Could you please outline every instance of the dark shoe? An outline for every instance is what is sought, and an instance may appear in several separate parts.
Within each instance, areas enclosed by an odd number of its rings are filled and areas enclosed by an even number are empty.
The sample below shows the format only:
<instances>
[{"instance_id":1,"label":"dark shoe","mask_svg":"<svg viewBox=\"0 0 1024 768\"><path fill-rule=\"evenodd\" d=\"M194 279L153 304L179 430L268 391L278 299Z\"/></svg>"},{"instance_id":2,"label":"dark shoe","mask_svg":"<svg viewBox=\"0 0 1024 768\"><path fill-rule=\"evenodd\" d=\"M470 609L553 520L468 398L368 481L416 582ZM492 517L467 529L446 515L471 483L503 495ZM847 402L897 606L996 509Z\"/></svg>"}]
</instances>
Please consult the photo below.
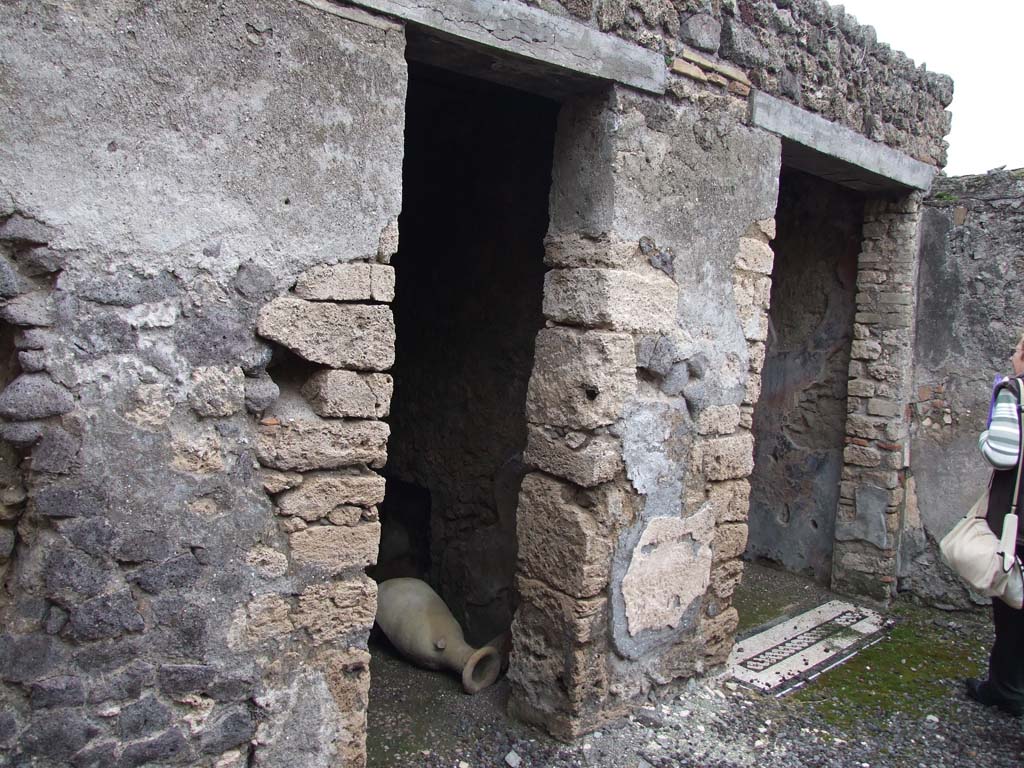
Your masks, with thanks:
<instances>
[{"instance_id":1,"label":"dark shoe","mask_svg":"<svg viewBox=\"0 0 1024 768\"><path fill-rule=\"evenodd\" d=\"M983 681L973 678L967 678L965 682L967 696L973 700L985 706L995 706L1001 711L1015 717L1021 717L1024 712L1024 706L1007 701L998 695L987 681Z\"/></svg>"}]
</instances>

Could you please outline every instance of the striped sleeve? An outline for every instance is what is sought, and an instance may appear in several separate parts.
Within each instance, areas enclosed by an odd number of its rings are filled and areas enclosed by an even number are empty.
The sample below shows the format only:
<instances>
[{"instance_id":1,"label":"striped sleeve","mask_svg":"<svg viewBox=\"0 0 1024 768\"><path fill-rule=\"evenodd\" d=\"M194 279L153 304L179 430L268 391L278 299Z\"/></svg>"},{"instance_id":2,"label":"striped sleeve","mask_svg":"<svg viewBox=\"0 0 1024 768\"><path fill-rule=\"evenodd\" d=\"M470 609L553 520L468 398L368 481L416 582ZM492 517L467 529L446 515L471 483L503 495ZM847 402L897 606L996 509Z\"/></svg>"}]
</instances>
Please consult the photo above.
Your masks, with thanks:
<instances>
[{"instance_id":1,"label":"striped sleeve","mask_svg":"<svg viewBox=\"0 0 1024 768\"><path fill-rule=\"evenodd\" d=\"M979 440L979 448L988 462L997 469L1008 469L1016 466L1020 447L1020 432L1017 414L1017 401L1015 395L1007 388L1003 388L998 393L989 429L983 432Z\"/></svg>"}]
</instances>

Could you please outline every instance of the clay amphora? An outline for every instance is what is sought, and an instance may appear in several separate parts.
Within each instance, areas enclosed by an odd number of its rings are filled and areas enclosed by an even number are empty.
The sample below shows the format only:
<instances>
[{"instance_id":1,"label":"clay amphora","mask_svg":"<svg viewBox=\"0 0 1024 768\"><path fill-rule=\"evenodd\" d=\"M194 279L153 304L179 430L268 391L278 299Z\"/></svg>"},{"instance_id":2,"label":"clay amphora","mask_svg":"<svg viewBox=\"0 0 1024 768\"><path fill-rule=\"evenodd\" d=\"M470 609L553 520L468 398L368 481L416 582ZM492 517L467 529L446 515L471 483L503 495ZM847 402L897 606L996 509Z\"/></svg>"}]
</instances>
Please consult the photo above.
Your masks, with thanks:
<instances>
[{"instance_id":1,"label":"clay amphora","mask_svg":"<svg viewBox=\"0 0 1024 768\"><path fill-rule=\"evenodd\" d=\"M492 684L500 674L501 660L498 650L488 645L476 650L465 642L462 630L439 595L425 582L412 578L396 578L379 583L376 622L392 644L401 654L418 665L430 669L446 669L461 675L464 691L474 694Z\"/></svg>"}]
</instances>

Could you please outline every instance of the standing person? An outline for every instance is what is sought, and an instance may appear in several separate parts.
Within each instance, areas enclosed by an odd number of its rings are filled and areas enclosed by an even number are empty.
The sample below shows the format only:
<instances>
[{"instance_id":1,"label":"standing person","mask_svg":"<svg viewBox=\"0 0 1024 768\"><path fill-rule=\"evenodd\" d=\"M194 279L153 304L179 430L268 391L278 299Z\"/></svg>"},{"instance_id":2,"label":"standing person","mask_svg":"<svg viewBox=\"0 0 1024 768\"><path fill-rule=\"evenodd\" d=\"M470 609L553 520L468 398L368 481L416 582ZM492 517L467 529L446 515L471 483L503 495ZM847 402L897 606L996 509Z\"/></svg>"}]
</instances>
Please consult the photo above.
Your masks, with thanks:
<instances>
[{"instance_id":1,"label":"standing person","mask_svg":"<svg viewBox=\"0 0 1024 768\"><path fill-rule=\"evenodd\" d=\"M979 449L993 468L986 521L996 536L1001 536L1004 518L1011 508L1021 442L1021 425L1019 406L1024 374L1024 333L1011 354L1013 376L996 384L989 426L980 436ZM984 705L993 706L1017 718L1024 714L1024 611L1012 608L998 598L992 598L995 640L990 653L988 677L985 681L972 678L966 680L967 696ZM1024 531L1018 533L1017 553L1024 553ZM1017 506L1024 496L1024 480Z\"/></svg>"}]
</instances>

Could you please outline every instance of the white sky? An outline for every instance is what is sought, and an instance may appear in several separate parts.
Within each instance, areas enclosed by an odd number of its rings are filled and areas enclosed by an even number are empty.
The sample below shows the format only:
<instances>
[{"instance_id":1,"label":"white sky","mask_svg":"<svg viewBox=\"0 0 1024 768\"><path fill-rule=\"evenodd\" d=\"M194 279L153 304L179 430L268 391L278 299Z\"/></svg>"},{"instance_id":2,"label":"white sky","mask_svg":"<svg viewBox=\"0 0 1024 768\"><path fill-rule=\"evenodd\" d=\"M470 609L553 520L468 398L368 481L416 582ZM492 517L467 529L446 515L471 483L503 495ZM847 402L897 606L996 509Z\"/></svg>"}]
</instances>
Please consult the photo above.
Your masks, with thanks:
<instances>
[{"instance_id":1,"label":"white sky","mask_svg":"<svg viewBox=\"0 0 1024 768\"><path fill-rule=\"evenodd\" d=\"M844 0L829 0L834 5L843 5L861 24L874 26L880 41L906 53L917 64L926 63L928 70L949 75L955 80L954 99L949 109L953 112L952 132L946 138L949 144L946 174L953 175L981 173L1004 165L1010 169L1024 167L1024 92L1020 80L1024 65L1024 0Z\"/></svg>"}]
</instances>

